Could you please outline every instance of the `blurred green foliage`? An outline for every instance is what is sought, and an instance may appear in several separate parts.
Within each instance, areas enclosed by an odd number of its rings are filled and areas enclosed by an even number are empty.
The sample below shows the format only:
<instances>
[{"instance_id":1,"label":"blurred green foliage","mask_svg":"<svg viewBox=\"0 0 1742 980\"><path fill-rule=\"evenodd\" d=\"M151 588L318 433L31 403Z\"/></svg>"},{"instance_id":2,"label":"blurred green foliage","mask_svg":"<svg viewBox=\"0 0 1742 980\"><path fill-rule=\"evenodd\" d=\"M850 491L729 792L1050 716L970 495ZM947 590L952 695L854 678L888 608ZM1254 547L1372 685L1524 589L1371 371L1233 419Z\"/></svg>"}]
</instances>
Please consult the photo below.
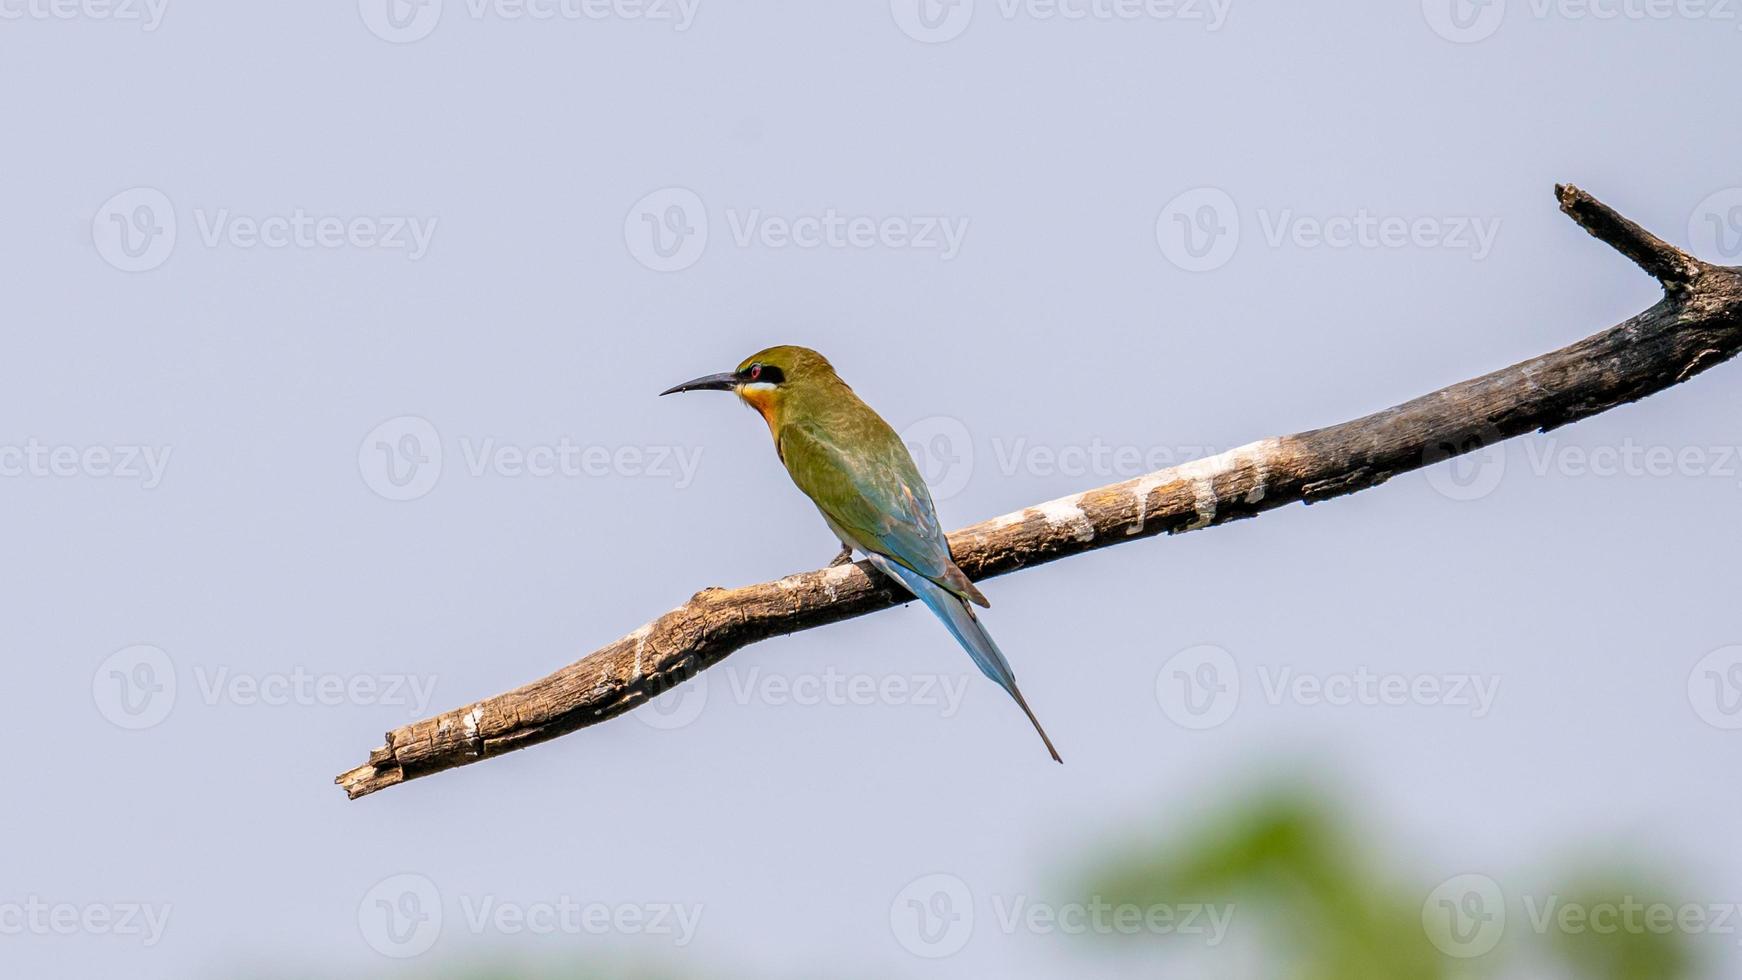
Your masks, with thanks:
<instances>
[{"instance_id":1,"label":"blurred green foliage","mask_svg":"<svg viewBox=\"0 0 1742 980\"><path fill-rule=\"evenodd\" d=\"M1210 813L1170 841L1127 841L1110 849L1085 888L1107 901L1138 906L1234 905L1241 928L1255 931L1267 961L1284 965L1274 976L1305 980L1436 980L1543 975L1594 980L1689 980L1700 975L1687 930L1651 928L1640 907L1654 905L1661 914L1681 906L1645 875L1631 871L1583 870L1573 886L1505 898L1504 940L1476 956L1451 956L1434 945L1424 924L1424 904L1432 901L1433 887L1389 870L1399 865L1320 794L1290 785L1272 787ZM1570 907L1581 914L1604 910L1608 927L1599 930L1575 916L1566 927L1557 916Z\"/></svg>"},{"instance_id":2,"label":"blurred green foliage","mask_svg":"<svg viewBox=\"0 0 1742 980\"><path fill-rule=\"evenodd\" d=\"M1260 920L1273 959L1296 965L1293 975L1304 980L1349 980L1353 978L1389 978L1393 980L1434 980L1443 976L1443 956L1429 942L1420 924L1420 899L1367 866L1367 856L1341 832L1342 821L1309 797L1282 791L1218 812L1176 844L1155 848L1124 848L1095 890L1110 902L1143 906L1158 904L1233 904L1247 929Z\"/></svg>"},{"instance_id":3,"label":"blurred green foliage","mask_svg":"<svg viewBox=\"0 0 1742 980\"><path fill-rule=\"evenodd\" d=\"M1634 913L1632 925L1645 927L1631 930L1625 922L1626 910L1622 909L1623 927L1610 933L1588 928L1576 934L1552 929L1548 935L1575 976L1603 980L1672 980L1698 975L1698 966L1690 946L1690 936L1680 931L1657 931L1644 913ZM1570 903L1583 909L1616 908L1630 900L1635 906L1647 904L1662 908L1677 908L1681 904L1671 897L1669 889L1650 885L1651 878L1642 872L1610 872L1578 881L1565 892Z\"/></svg>"},{"instance_id":4,"label":"blurred green foliage","mask_svg":"<svg viewBox=\"0 0 1742 980\"><path fill-rule=\"evenodd\" d=\"M1314 784L1285 779L1221 805L1202 808L1194 822L1162 838L1139 831L1100 847L1078 889L1092 904L1139 910L1192 906L1234 909L1231 934L1243 949L1214 949L1207 976L1231 977L1240 954L1252 948L1266 964L1263 980L1477 980L1522 977L1562 980L1692 980L1703 975L1693 945L1698 927L1663 921L1667 913L1701 913L1706 907L1677 900L1661 874L1591 862L1572 870L1563 885L1539 888L1522 874L1495 875L1512 886L1497 939L1470 955L1451 956L1430 937L1426 921L1447 902L1424 873L1418 877ZM642 965L544 958L482 960L438 966L434 957L378 977L436 977L444 980L672 980L682 976L766 975L729 969L699 973ZM1111 944L1166 955L1194 938L1138 928L1123 937L1084 937L1084 956Z\"/></svg>"}]
</instances>

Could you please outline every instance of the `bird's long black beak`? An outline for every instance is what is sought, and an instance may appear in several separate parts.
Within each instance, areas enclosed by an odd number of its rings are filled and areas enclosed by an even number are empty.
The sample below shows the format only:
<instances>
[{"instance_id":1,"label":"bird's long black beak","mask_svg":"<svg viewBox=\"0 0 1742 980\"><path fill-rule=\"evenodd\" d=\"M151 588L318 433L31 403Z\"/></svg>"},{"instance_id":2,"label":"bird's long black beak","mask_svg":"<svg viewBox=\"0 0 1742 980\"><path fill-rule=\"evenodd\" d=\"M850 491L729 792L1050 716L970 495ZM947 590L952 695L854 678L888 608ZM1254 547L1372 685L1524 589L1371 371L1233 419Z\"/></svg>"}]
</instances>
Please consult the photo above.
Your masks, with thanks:
<instances>
[{"instance_id":1,"label":"bird's long black beak","mask_svg":"<svg viewBox=\"0 0 1742 980\"><path fill-rule=\"evenodd\" d=\"M736 374L729 372L700 377L683 383L661 392L661 396L682 392L698 390L731 390L736 387L740 380Z\"/></svg>"}]
</instances>

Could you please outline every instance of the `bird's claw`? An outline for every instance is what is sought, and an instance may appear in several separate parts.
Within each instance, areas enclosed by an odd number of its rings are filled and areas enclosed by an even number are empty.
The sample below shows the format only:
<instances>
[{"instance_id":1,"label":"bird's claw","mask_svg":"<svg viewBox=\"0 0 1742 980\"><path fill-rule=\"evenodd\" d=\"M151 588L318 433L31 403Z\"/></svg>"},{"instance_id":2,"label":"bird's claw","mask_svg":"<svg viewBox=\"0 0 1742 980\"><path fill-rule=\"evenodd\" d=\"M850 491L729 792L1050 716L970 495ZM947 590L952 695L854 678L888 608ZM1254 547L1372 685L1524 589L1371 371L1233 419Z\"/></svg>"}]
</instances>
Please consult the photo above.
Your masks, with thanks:
<instances>
[{"instance_id":1,"label":"bird's claw","mask_svg":"<svg viewBox=\"0 0 1742 980\"><path fill-rule=\"evenodd\" d=\"M851 561L853 554L853 548L849 545L843 545L841 550L834 558L827 567L832 568L840 566Z\"/></svg>"}]
</instances>

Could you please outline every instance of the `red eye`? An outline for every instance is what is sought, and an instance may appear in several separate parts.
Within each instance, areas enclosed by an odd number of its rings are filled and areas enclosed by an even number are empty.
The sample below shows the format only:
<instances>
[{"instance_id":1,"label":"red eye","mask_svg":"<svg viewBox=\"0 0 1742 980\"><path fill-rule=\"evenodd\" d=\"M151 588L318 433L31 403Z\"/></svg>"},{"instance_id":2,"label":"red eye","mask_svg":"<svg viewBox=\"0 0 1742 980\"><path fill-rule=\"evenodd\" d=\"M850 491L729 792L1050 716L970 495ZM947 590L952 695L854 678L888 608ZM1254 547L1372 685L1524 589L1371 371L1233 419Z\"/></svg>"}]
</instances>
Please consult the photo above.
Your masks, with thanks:
<instances>
[{"instance_id":1,"label":"red eye","mask_svg":"<svg viewBox=\"0 0 1742 980\"><path fill-rule=\"evenodd\" d=\"M756 364L751 366L749 376L752 381L758 380L762 372L762 368L760 364Z\"/></svg>"}]
</instances>

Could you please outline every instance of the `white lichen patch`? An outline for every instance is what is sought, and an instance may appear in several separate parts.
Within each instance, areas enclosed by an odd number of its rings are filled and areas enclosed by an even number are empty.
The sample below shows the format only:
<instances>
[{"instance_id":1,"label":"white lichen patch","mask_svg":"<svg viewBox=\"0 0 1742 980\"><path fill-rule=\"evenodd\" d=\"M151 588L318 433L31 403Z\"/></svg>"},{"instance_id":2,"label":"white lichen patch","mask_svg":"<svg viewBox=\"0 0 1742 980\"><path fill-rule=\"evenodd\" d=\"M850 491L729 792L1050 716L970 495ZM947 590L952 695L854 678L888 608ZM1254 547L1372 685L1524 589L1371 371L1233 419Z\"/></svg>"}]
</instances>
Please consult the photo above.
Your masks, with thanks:
<instances>
[{"instance_id":1,"label":"white lichen patch","mask_svg":"<svg viewBox=\"0 0 1742 980\"><path fill-rule=\"evenodd\" d=\"M601 675L588 692L587 699L592 702L599 703L604 702L614 689L615 686L608 677ZM603 708L595 709L595 715L603 710Z\"/></svg>"},{"instance_id":2,"label":"white lichen patch","mask_svg":"<svg viewBox=\"0 0 1742 980\"><path fill-rule=\"evenodd\" d=\"M1212 482L1207 479L1192 480L1195 519L1182 529L1186 531L1201 529L1210 526L1214 521L1217 511L1217 503Z\"/></svg>"},{"instance_id":3,"label":"white lichen patch","mask_svg":"<svg viewBox=\"0 0 1742 980\"><path fill-rule=\"evenodd\" d=\"M1189 482L1193 495L1194 520L1183 527L1184 531L1201 529L1212 524L1217 513L1217 499L1214 489L1214 478L1230 469L1233 458L1230 451L1177 466L1171 471L1174 479Z\"/></svg>"},{"instance_id":4,"label":"white lichen patch","mask_svg":"<svg viewBox=\"0 0 1742 980\"><path fill-rule=\"evenodd\" d=\"M854 567L850 564L843 564L826 569L822 576L822 586L830 601L834 601L838 599L837 589L844 584L854 574Z\"/></svg>"},{"instance_id":5,"label":"white lichen patch","mask_svg":"<svg viewBox=\"0 0 1742 980\"><path fill-rule=\"evenodd\" d=\"M1127 529L1127 535L1136 535L1142 531L1147 517L1149 496L1155 489L1169 481L1160 473L1151 473L1136 480L1132 490L1137 506L1137 514L1135 522Z\"/></svg>"},{"instance_id":6,"label":"white lichen patch","mask_svg":"<svg viewBox=\"0 0 1742 980\"><path fill-rule=\"evenodd\" d=\"M643 658L645 650L646 641L651 632L651 624L645 624L626 636L625 640L633 640L635 644L634 660L631 679L638 680L643 676Z\"/></svg>"},{"instance_id":7,"label":"white lichen patch","mask_svg":"<svg viewBox=\"0 0 1742 980\"><path fill-rule=\"evenodd\" d=\"M479 726L482 710L482 704L476 704L461 718L466 740L475 740L479 738Z\"/></svg>"},{"instance_id":8,"label":"white lichen patch","mask_svg":"<svg viewBox=\"0 0 1742 980\"><path fill-rule=\"evenodd\" d=\"M1269 476L1269 458L1273 446L1266 446L1265 443L1274 443L1276 440L1265 440L1264 443L1253 444L1254 452L1250 458L1254 471L1254 480L1252 489L1243 497L1245 504L1258 504L1266 495Z\"/></svg>"},{"instance_id":9,"label":"white lichen patch","mask_svg":"<svg viewBox=\"0 0 1742 980\"><path fill-rule=\"evenodd\" d=\"M1270 474L1270 460L1280 452L1281 444L1280 439L1272 437L1251 443L1236 450L1252 467L1254 472L1252 489L1243 497L1246 504L1256 504L1266 496Z\"/></svg>"},{"instance_id":10,"label":"white lichen patch","mask_svg":"<svg viewBox=\"0 0 1742 980\"><path fill-rule=\"evenodd\" d=\"M1071 529L1076 539L1086 542L1094 539L1096 529L1081 507L1082 494L1078 494L1044 503L1033 508L1052 528L1067 527Z\"/></svg>"},{"instance_id":11,"label":"white lichen patch","mask_svg":"<svg viewBox=\"0 0 1742 980\"><path fill-rule=\"evenodd\" d=\"M1243 497L1246 503L1256 503L1265 495L1268 476L1268 458L1277 449L1278 441L1272 438L1238 447L1216 455L1192 461L1156 474L1167 482L1182 480L1191 483L1195 519L1181 530L1203 529L1213 523L1217 514L1218 500L1214 487L1215 478L1249 465L1254 469L1254 487Z\"/></svg>"}]
</instances>

